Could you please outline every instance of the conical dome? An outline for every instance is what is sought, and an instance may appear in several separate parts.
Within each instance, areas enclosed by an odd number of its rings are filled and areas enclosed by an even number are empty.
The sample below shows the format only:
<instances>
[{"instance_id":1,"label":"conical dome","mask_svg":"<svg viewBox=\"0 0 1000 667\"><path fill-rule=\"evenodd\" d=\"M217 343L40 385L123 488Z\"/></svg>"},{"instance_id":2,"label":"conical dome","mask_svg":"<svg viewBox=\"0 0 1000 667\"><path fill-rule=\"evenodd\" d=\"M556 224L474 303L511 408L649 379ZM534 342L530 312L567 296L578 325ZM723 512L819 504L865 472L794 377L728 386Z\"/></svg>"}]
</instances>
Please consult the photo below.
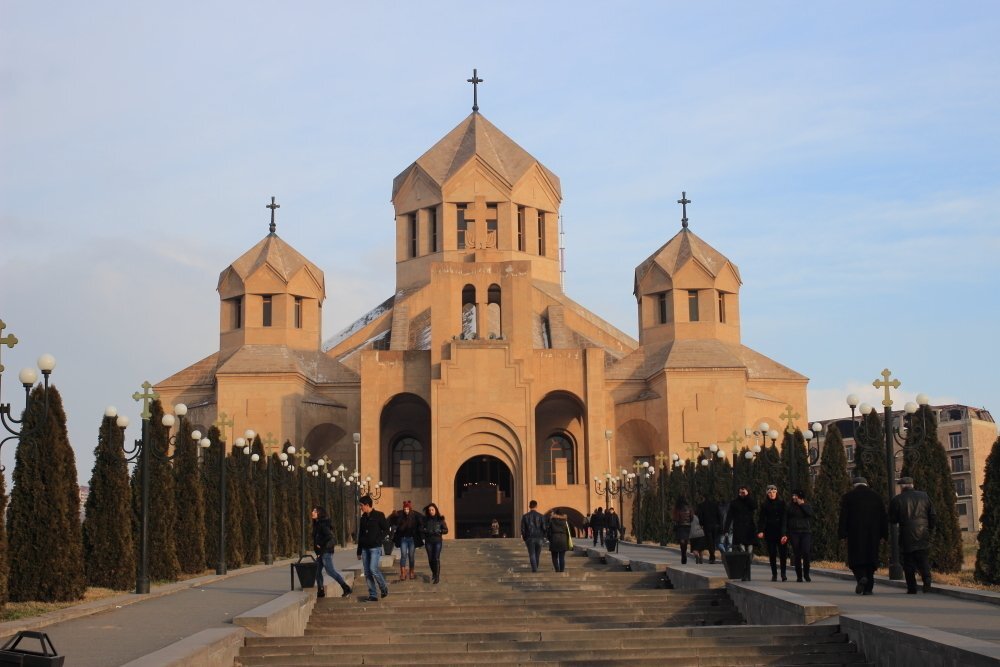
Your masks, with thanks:
<instances>
[{"instance_id":1,"label":"conical dome","mask_svg":"<svg viewBox=\"0 0 1000 667\"><path fill-rule=\"evenodd\" d=\"M537 164L549 181L557 196L561 198L559 178L479 113L472 113L393 180L393 198L412 170L419 167L440 186L472 159L477 156L510 186L518 182L533 165Z\"/></svg>"},{"instance_id":2,"label":"conical dome","mask_svg":"<svg viewBox=\"0 0 1000 667\"><path fill-rule=\"evenodd\" d=\"M307 295L321 300L325 298L325 274L313 263L274 233L271 233L221 272L217 288L223 299L238 295L247 289L247 285L254 277L259 276L269 282L277 281L286 287L295 281L298 291L305 291Z\"/></svg>"},{"instance_id":3,"label":"conical dome","mask_svg":"<svg viewBox=\"0 0 1000 667\"><path fill-rule=\"evenodd\" d=\"M668 278L673 278L684 265L691 261L695 261L713 278L717 278L728 264L737 280L741 282L737 266L731 262L723 255L687 228L684 228L637 267L635 271L635 285L639 285L643 278L654 265L662 269Z\"/></svg>"}]
</instances>

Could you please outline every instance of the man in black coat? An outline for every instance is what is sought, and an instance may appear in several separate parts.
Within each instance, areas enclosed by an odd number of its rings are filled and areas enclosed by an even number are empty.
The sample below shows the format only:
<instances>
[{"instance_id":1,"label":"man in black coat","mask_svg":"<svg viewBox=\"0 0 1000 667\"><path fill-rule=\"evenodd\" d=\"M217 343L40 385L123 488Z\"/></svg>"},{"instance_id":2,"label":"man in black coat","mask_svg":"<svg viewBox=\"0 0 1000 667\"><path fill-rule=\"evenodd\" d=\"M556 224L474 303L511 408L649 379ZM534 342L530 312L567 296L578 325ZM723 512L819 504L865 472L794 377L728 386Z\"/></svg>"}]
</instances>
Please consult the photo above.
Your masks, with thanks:
<instances>
[{"instance_id":1,"label":"man in black coat","mask_svg":"<svg viewBox=\"0 0 1000 667\"><path fill-rule=\"evenodd\" d=\"M901 558L906 581L908 594L916 594L916 571L920 570L923 592L928 593L931 589L931 574L929 562L930 536L936 521L935 511L927 493L914 489L913 478L903 477L897 480L902 492L891 499L889 506L889 523L899 524L899 538Z\"/></svg>"},{"instance_id":2,"label":"man in black coat","mask_svg":"<svg viewBox=\"0 0 1000 667\"><path fill-rule=\"evenodd\" d=\"M537 501L531 500L529 504L529 511L522 516L520 526L522 539L528 549L531 572L537 572L542 545L547 531L547 523L543 515L537 511Z\"/></svg>"},{"instance_id":3,"label":"man in black coat","mask_svg":"<svg viewBox=\"0 0 1000 667\"><path fill-rule=\"evenodd\" d=\"M888 538L888 523L886 509L879 494L868 487L866 478L856 476L852 481L854 488L842 496L839 521L839 538L847 540L848 564L854 574L856 581L855 594L871 595L873 591L874 575L878 565L879 542Z\"/></svg>"},{"instance_id":4,"label":"man in black coat","mask_svg":"<svg viewBox=\"0 0 1000 667\"><path fill-rule=\"evenodd\" d=\"M384 513L374 509L373 499L368 494L359 498L359 503L362 514L358 524L358 539L357 556L359 560L363 559L363 567L369 593L368 601L379 601L378 592L384 599L388 594L388 587L380 568L380 563L384 541L389 532L389 525Z\"/></svg>"}]
</instances>

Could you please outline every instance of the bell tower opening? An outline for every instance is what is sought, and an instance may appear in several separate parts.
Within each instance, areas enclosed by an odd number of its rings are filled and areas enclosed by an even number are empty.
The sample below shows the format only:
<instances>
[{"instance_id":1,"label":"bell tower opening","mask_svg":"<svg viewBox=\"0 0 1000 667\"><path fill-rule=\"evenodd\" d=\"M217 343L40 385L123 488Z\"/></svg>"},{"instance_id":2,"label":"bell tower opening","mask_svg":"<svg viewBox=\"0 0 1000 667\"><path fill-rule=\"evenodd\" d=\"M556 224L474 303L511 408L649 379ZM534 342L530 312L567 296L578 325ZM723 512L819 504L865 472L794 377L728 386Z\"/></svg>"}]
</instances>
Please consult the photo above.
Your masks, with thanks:
<instances>
[{"instance_id":1,"label":"bell tower opening","mask_svg":"<svg viewBox=\"0 0 1000 667\"><path fill-rule=\"evenodd\" d=\"M507 465L494 456L474 456L461 465L455 477L455 538L481 538L490 537L492 532L491 526L494 519L499 523L499 533L501 537L512 537L515 533L513 487L513 476Z\"/></svg>"}]
</instances>

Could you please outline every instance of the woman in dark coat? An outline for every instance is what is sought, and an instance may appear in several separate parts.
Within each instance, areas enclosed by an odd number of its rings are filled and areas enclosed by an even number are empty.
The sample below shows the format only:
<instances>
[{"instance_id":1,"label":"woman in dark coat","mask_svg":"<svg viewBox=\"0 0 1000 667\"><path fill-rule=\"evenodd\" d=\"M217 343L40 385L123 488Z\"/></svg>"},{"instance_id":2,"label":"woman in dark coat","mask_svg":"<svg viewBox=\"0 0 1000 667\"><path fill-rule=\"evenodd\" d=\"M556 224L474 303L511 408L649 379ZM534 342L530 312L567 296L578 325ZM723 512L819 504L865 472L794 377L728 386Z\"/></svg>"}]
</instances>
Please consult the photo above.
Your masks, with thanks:
<instances>
[{"instance_id":1,"label":"woman in dark coat","mask_svg":"<svg viewBox=\"0 0 1000 667\"><path fill-rule=\"evenodd\" d=\"M691 527L693 512L688 502L684 496L679 496L676 501L672 516L674 527L674 536L680 546L681 556L681 564L687 564L687 555L689 544Z\"/></svg>"},{"instance_id":2,"label":"woman in dark coat","mask_svg":"<svg viewBox=\"0 0 1000 667\"><path fill-rule=\"evenodd\" d=\"M796 573L796 580L810 582L810 565L812 544L811 525L813 511L802 490L792 491L791 502L787 507L787 524L789 541L793 550L793 562Z\"/></svg>"},{"instance_id":3,"label":"woman in dark coat","mask_svg":"<svg viewBox=\"0 0 1000 667\"><path fill-rule=\"evenodd\" d=\"M352 590L335 568L333 561L333 557L336 540L333 535L332 524L325 509L317 506L313 508L311 513L312 523L312 531L314 547L317 557L317 597L325 597L326 592L323 583L323 575L324 569L342 588L342 598L350 595Z\"/></svg>"},{"instance_id":4,"label":"woman in dark coat","mask_svg":"<svg viewBox=\"0 0 1000 667\"><path fill-rule=\"evenodd\" d=\"M438 584L440 577L440 560L443 544L442 536L449 532L445 517L441 515L436 504L431 503L424 508L424 519L422 524L423 538L432 575L432 584Z\"/></svg>"},{"instance_id":5,"label":"woman in dark coat","mask_svg":"<svg viewBox=\"0 0 1000 667\"><path fill-rule=\"evenodd\" d=\"M754 543L756 530L755 529L754 516L756 505L753 499L749 495L749 489L745 485L738 488L738 495L730 503L726 516L724 526L724 532L728 533L732 528L733 534L732 544L734 549L740 545L745 551L750 551Z\"/></svg>"},{"instance_id":6,"label":"woman in dark coat","mask_svg":"<svg viewBox=\"0 0 1000 667\"><path fill-rule=\"evenodd\" d=\"M556 572L565 572L565 554L569 549L570 537L569 526L566 515L562 514L557 510L553 510L549 517L547 524L548 528L547 536L549 543L553 565Z\"/></svg>"}]
</instances>

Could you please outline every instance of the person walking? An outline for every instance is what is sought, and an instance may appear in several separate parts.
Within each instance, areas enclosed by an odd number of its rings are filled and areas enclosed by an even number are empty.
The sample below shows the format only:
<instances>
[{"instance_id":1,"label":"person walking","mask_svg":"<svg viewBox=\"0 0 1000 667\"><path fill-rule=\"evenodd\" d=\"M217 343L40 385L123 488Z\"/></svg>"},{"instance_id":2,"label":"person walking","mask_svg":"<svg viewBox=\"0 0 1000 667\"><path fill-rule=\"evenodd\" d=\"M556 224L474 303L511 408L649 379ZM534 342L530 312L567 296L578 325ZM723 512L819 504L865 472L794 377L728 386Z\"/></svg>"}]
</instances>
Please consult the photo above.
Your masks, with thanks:
<instances>
[{"instance_id":1,"label":"person walking","mask_svg":"<svg viewBox=\"0 0 1000 667\"><path fill-rule=\"evenodd\" d=\"M731 501L725 519L724 532L728 533L731 529L733 534L732 543L733 548L741 547L744 551L751 551L754 541L755 529L754 519L756 504L749 494L749 488L745 486L739 486L736 497Z\"/></svg>"},{"instance_id":2,"label":"person walking","mask_svg":"<svg viewBox=\"0 0 1000 667\"><path fill-rule=\"evenodd\" d=\"M787 507L787 519L788 539L793 551L793 564L795 569L797 582L810 582L810 567L812 543L811 526L813 511L806 498L804 491L799 489L792 492L791 502Z\"/></svg>"},{"instance_id":3,"label":"person walking","mask_svg":"<svg viewBox=\"0 0 1000 667\"><path fill-rule=\"evenodd\" d=\"M607 551L616 551L622 528L620 518L615 511L614 507L609 507L605 514L605 546Z\"/></svg>"},{"instance_id":4,"label":"person walking","mask_svg":"<svg viewBox=\"0 0 1000 667\"><path fill-rule=\"evenodd\" d=\"M352 589L334 567L333 557L336 541L333 533L331 520L323 507L315 506L311 511L313 544L317 559L317 570L316 581L318 598L326 597L326 590L323 581L323 575L324 569L342 587L342 598L352 594Z\"/></svg>"},{"instance_id":5,"label":"person walking","mask_svg":"<svg viewBox=\"0 0 1000 667\"><path fill-rule=\"evenodd\" d=\"M408 579L415 579L415 550L420 540L421 530L420 516L412 510L412 503L409 499L403 502L403 509L395 513L394 523L395 527L393 542L400 551L400 577L398 582L402 582Z\"/></svg>"},{"instance_id":6,"label":"person walking","mask_svg":"<svg viewBox=\"0 0 1000 667\"><path fill-rule=\"evenodd\" d=\"M542 514L537 511L537 501L531 500L529 504L529 511L521 517L521 536L528 550L530 567L532 572L537 572L543 541L547 531L546 522Z\"/></svg>"},{"instance_id":7,"label":"person walking","mask_svg":"<svg viewBox=\"0 0 1000 667\"><path fill-rule=\"evenodd\" d=\"M787 559L787 522L786 505L784 501L778 497L778 488L772 484L766 487L766 497L760 508L757 538L765 540L767 548L772 575L772 581L777 581L778 576L777 557L780 557L780 573L782 582L787 581L786 571Z\"/></svg>"},{"instance_id":8,"label":"person walking","mask_svg":"<svg viewBox=\"0 0 1000 667\"><path fill-rule=\"evenodd\" d=\"M889 505L888 522L899 525L899 545L908 594L916 594L916 571L920 572L923 593L931 592L931 573L929 561L930 538L936 522L935 510L928 494L914 489L914 480L910 477L900 477L897 482L901 489L900 493L892 498Z\"/></svg>"},{"instance_id":9,"label":"person walking","mask_svg":"<svg viewBox=\"0 0 1000 667\"><path fill-rule=\"evenodd\" d=\"M888 525L886 509L879 494L868 487L867 480L863 477L856 477L852 480L853 489L843 495L841 501L838 533L840 538L847 539L848 564L856 580L855 594L869 595L873 594L874 574L878 564L879 542L888 538Z\"/></svg>"},{"instance_id":10,"label":"person walking","mask_svg":"<svg viewBox=\"0 0 1000 667\"><path fill-rule=\"evenodd\" d=\"M380 564L383 543L389 531L389 525L384 513L374 509L374 502L370 495L364 495L358 500L362 514L358 522L358 535L357 558L362 561L364 573L369 592L368 601L379 601L379 592L383 598L389 595L388 585L380 569Z\"/></svg>"},{"instance_id":11,"label":"person walking","mask_svg":"<svg viewBox=\"0 0 1000 667\"><path fill-rule=\"evenodd\" d=\"M551 512L548 522L548 534L549 546L553 565L556 572L565 572L565 554L572 546L571 538L567 516L556 509Z\"/></svg>"},{"instance_id":12,"label":"person walking","mask_svg":"<svg viewBox=\"0 0 1000 667\"><path fill-rule=\"evenodd\" d=\"M679 496L676 501L672 516L674 528L674 534L675 540L679 543L681 554L681 564L687 564L687 554L689 546L691 526L693 513L689 504L684 496Z\"/></svg>"},{"instance_id":13,"label":"person walking","mask_svg":"<svg viewBox=\"0 0 1000 667\"><path fill-rule=\"evenodd\" d=\"M442 536L448 534L449 530L444 516L440 514L439 508L432 502L425 507L422 528L423 539L432 575L432 584L438 584L440 579L441 557L443 542Z\"/></svg>"},{"instance_id":14,"label":"person walking","mask_svg":"<svg viewBox=\"0 0 1000 667\"><path fill-rule=\"evenodd\" d=\"M593 546L604 545L605 516L603 508L598 507L590 518L590 525L593 536Z\"/></svg>"},{"instance_id":15,"label":"person walking","mask_svg":"<svg viewBox=\"0 0 1000 667\"><path fill-rule=\"evenodd\" d=\"M709 564L714 564L716 561L716 547L719 537L719 532L723 522L722 512L720 511L719 504L714 498L708 496L702 498L695 511L705 535L707 546L709 553Z\"/></svg>"}]
</instances>

